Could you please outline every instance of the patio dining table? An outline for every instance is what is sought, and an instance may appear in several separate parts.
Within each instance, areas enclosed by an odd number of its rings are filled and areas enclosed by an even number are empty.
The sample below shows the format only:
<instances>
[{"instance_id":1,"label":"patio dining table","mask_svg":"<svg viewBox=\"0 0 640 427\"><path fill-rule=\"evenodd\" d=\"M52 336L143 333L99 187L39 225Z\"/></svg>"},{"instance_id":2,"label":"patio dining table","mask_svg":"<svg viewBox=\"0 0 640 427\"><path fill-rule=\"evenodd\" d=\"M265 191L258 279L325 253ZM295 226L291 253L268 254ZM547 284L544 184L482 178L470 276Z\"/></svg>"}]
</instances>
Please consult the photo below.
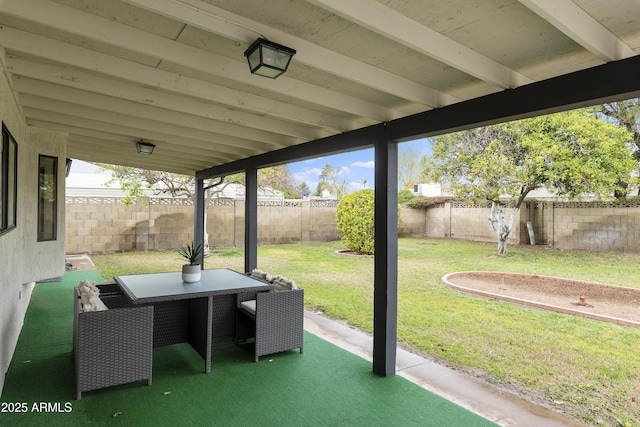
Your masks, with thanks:
<instances>
[{"instance_id":1,"label":"patio dining table","mask_svg":"<svg viewBox=\"0 0 640 427\"><path fill-rule=\"evenodd\" d=\"M114 276L116 283L133 304L145 305L150 304L154 306L154 333L153 342L155 347L184 342L188 342L205 360L205 373L209 373L211 364L211 349L213 337L231 335L235 334L236 310L238 296L246 294L252 295L272 289L271 285L230 269L213 269L202 271L201 281L188 283L182 281L181 272L175 272Z\"/></svg>"}]
</instances>

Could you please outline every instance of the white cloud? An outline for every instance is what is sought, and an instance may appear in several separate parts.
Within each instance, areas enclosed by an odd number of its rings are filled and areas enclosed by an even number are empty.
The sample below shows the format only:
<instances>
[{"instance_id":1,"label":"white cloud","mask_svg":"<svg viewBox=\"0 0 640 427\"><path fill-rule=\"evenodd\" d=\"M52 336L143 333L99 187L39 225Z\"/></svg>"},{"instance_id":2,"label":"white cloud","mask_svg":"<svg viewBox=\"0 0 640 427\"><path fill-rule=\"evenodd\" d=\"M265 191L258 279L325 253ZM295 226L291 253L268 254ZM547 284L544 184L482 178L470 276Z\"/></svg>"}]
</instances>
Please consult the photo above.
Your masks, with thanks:
<instances>
[{"instance_id":1,"label":"white cloud","mask_svg":"<svg viewBox=\"0 0 640 427\"><path fill-rule=\"evenodd\" d=\"M315 158L304 160L303 159L302 163L310 164L308 163L314 163L318 161L322 161L324 158L325 157L318 157L320 158Z\"/></svg>"},{"instance_id":2,"label":"white cloud","mask_svg":"<svg viewBox=\"0 0 640 427\"><path fill-rule=\"evenodd\" d=\"M348 191L349 193L361 190L368 188L371 188L369 184L370 183L365 184L361 182L349 182L347 186L348 187Z\"/></svg>"},{"instance_id":3,"label":"white cloud","mask_svg":"<svg viewBox=\"0 0 640 427\"><path fill-rule=\"evenodd\" d=\"M351 172L349 168L345 166L341 166L336 172L337 176L342 176L347 175Z\"/></svg>"},{"instance_id":4,"label":"white cloud","mask_svg":"<svg viewBox=\"0 0 640 427\"><path fill-rule=\"evenodd\" d=\"M306 182L310 185L309 181L312 180L317 181L319 176L322 171L322 168L306 168L292 174L295 181L300 183L302 182Z\"/></svg>"},{"instance_id":5,"label":"white cloud","mask_svg":"<svg viewBox=\"0 0 640 427\"><path fill-rule=\"evenodd\" d=\"M372 159L372 161L364 162L358 161L351 164L351 166L358 167L369 168L373 168L375 167L375 163Z\"/></svg>"}]
</instances>

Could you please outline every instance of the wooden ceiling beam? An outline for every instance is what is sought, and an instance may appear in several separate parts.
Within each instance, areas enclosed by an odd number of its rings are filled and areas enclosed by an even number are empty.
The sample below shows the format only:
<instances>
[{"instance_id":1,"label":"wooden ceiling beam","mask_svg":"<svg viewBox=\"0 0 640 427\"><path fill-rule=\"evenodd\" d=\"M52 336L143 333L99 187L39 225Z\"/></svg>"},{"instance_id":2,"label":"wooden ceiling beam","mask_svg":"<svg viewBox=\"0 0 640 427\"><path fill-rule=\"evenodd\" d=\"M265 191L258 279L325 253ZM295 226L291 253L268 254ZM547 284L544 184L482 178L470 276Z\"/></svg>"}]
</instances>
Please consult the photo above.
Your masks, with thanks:
<instances>
[{"instance_id":1,"label":"wooden ceiling beam","mask_svg":"<svg viewBox=\"0 0 640 427\"><path fill-rule=\"evenodd\" d=\"M438 107L458 102L460 99L352 58L250 19L238 15L199 0L182 0L178 2L170 0L123 0L129 3L180 21L191 26L241 42L248 46L256 39L256 31L269 37L269 39L285 45L295 47L297 52L293 60L344 78L377 90L381 90L397 97L431 107Z\"/></svg>"},{"instance_id":2,"label":"wooden ceiling beam","mask_svg":"<svg viewBox=\"0 0 640 427\"><path fill-rule=\"evenodd\" d=\"M22 55L37 58L42 62L58 63L107 76L115 80L120 79L140 85L166 91L172 93L204 100L265 116L339 132L354 129L349 121L337 116L243 92L171 72L158 69L41 36L6 26L0 26L0 37L2 44L9 53L18 52ZM61 79L67 79L68 75L56 76Z\"/></svg>"},{"instance_id":3,"label":"wooden ceiling beam","mask_svg":"<svg viewBox=\"0 0 640 427\"><path fill-rule=\"evenodd\" d=\"M47 0L30 0L26 2L0 2L0 11L8 15L53 28L121 49L149 56L234 81L305 101L311 101L324 107L361 117L365 117L379 121L383 121L404 116L401 112L341 93L284 76L276 80L265 79L251 74L240 49L238 61L126 25Z\"/></svg>"},{"instance_id":4,"label":"wooden ceiling beam","mask_svg":"<svg viewBox=\"0 0 640 427\"><path fill-rule=\"evenodd\" d=\"M152 106L213 120L229 125L235 125L242 128L254 129L304 140L317 139L334 133L314 126L308 126L236 109L210 101L154 89L80 70L13 55L9 55L7 59L7 67L14 76L54 84L61 87L70 88L118 98L134 102L139 104Z\"/></svg>"},{"instance_id":5,"label":"wooden ceiling beam","mask_svg":"<svg viewBox=\"0 0 640 427\"><path fill-rule=\"evenodd\" d=\"M530 78L468 47L457 42L374 0L309 0L314 4L331 11L346 19L387 37L401 44L438 60L454 68L501 88L513 88L534 82Z\"/></svg>"},{"instance_id":6,"label":"wooden ceiling beam","mask_svg":"<svg viewBox=\"0 0 640 427\"><path fill-rule=\"evenodd\" d=\"M612 33L572 1L544 0L518 0L524 5L540 16L552 25L596 56L606 62L630 57L636 55L633 49Z\"/></svg>"}]
</instances>

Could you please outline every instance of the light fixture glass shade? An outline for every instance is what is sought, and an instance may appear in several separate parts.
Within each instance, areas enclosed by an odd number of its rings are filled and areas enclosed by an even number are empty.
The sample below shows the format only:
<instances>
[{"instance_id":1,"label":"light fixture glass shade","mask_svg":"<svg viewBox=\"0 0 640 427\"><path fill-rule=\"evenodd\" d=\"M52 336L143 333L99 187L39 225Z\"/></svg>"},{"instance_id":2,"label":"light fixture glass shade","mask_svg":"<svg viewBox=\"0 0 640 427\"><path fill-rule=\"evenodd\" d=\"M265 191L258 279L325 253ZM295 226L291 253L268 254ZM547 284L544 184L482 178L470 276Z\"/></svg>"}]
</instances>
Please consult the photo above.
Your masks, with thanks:
<instances>
[{"instance_id":1,"label":"light fixture glass shade","mask_svg":"<svg viewBox=\"0 0 640 427\"><path fill-rule=\"evenodd\" d=\"M144 154L148 155L152 154L155 147L155 145L153 144L142 141L140 141L136 143L137 152L140 154Z\"/></svg>"},{"instance_id":2,"label":"light fixture glass shade","mask_svg":"<svg viewBox=\"0 0 640 427\"><path fill-rule=\"evenodd\" d=\"M296 50L275 43L259 37L244 53L247 58L251 73L262 76L272 78L276 78L286 71Z\"/></svg>"}]
</instances>

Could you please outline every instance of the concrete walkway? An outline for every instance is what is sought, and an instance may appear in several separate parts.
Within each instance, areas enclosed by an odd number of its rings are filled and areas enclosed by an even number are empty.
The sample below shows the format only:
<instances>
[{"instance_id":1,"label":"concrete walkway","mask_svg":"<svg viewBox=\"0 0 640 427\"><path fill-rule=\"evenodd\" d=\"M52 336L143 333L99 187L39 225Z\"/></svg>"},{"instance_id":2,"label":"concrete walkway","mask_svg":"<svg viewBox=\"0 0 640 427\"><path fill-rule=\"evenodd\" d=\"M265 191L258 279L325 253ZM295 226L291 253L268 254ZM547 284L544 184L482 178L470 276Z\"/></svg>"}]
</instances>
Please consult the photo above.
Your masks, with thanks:
<instances>
[{"instance_id":1,"label":"concrete walkway","mask_svg":"<svg viewBox=\"0 0 640 427\"><path fill-rule=\"evenodd\" d=\"M587 425L548 409L524 400L514 395L497 389L487 384L423 358L407 351L397 348L396 369L397 374L501 426L510 427L553 427L568 426L583 427ZM353 329L316 313L305 311L305 330L363 358L372 361L373 340L371 336Z\"/></svg>"}]
</instances>

